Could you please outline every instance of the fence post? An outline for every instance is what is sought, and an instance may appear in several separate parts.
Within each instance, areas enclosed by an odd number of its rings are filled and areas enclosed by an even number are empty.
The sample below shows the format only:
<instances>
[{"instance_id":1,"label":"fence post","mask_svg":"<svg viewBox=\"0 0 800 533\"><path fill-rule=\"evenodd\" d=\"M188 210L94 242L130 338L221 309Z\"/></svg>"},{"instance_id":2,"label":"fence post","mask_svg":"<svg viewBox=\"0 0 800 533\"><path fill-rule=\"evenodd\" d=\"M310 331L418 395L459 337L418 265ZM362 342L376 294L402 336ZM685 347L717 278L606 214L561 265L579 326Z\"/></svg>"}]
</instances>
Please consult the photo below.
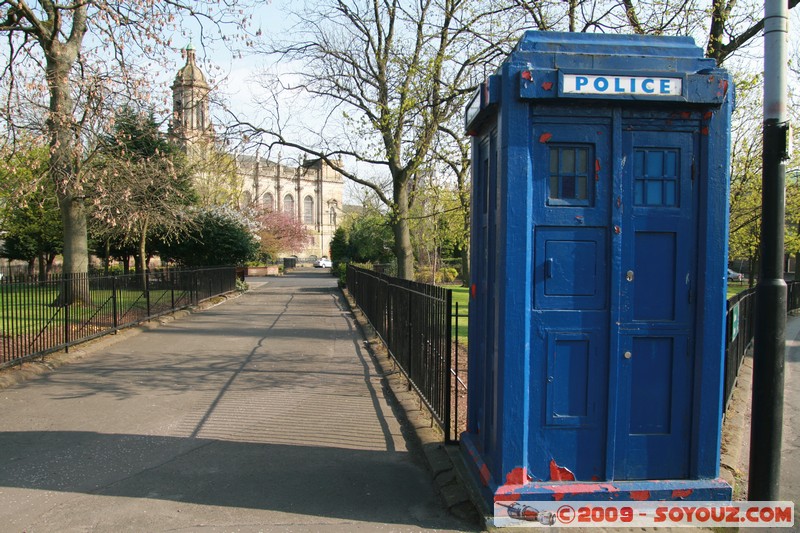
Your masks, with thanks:
<instances>
[{"instance_id":1,"label":"fence post","mask_svg":"<svg viewBox=\"0 0 800 533\"><path fill-rule=\"evenodd\" d=\"M116 275L112 275L111 278L112 300L113 316L113 321L114 333L117 334L118 320L118 307L117 296Z\"/></svg>"},{"instance_id":2,"label":"fence post","mask_svg":"<svg viewBox=\"0 0 800 533\"><path fill-rule=\"evenodd\" d=\"M455 438L454 440L458 440L459 391L458 384L459 362L458 346L459 324L460 313L458 301L455 304L455 314L450 321L454 326L454 332L451 332L453 360L454 364L452 375L450 377L452 390L450 394L453 399L454 420Z\"/></svg>"},{"instance_id":3,"label":"fence post","mask_svg":"<svg viewBox=\"0 0 800 533\"><path fill-rule=\"evenodd\" d=\"M64 334L65 352L68 353L70 340L69 329L69 313L71 293L66 291L71 291L71 279L72 274L64 273L62 276L63 288L62 286L64 301Z\"/></svg>"},{"instance_id":4,"label":"fence post","mask_svg":"<svg viewBox=\"0 0 800 533\"><path fill-rule=\"evenodd\" d=\"M407 342L405 348L406 352L405 357L408 366L409 386L409 390L411 390L412 386L411 382L414 376L414 372L413 357L412 359L411 354L413 343L414 329L413 312L411 304L411 298L407 293L405 297L407 313L406 323L408 327L408 331Z\"/></svg>"},{"instance_id":5,"label":"fence post","mask_svg":"<svg viewBox=\"0 0 800 533\"><path fill-rule=\"evenodd\" d=\"M8 277L6 281L0 280L0 300L3 302L1 306L3 311L2 318L3 330L6 334L2 335L3 343L3 352L4 356L1 362L10 361L13 357L10 348L10 340L13 335L9 326L13 321L13 317L10 316L9 309L7 305L6 290L6 286L10 291L11 287L8 283Z\"/></svg>"},{"instance_id":6,"label":"fence post","mask_svg":"<svg viewBox=\"0 0 800 533\"><path fill-rule=\"evenodd\" d=\"M150 318L151 314L151 303L150 299L149 278L149 272L145 269L144 276L144 289L145 293L147 318Z\"/></svg>"}]
</instances>

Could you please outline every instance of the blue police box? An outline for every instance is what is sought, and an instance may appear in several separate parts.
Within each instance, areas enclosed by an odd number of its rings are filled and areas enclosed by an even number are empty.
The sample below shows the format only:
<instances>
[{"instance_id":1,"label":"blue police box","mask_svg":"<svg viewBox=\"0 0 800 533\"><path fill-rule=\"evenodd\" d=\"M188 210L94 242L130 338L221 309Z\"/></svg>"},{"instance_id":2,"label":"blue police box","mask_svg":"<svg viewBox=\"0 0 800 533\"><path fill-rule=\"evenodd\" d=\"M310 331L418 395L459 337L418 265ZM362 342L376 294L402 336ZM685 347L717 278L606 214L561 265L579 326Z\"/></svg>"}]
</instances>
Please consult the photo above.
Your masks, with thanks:
<instances>
[{"instance_id":1,"label":"blue police box","mask_svg":"<svg viewBox=\"0 0 800 533\"><path fill-rule=\"evenodd\" d=\"M473 178L468 420L461 442L465 458L486 500L729 500L731 489L719 476L726 286L730 118L733 105L733 87L728 75L689 38L540 32L527 32L496 74L483 83L466 109L466 127L473 140Z\"/></svg>"}]
</instances>

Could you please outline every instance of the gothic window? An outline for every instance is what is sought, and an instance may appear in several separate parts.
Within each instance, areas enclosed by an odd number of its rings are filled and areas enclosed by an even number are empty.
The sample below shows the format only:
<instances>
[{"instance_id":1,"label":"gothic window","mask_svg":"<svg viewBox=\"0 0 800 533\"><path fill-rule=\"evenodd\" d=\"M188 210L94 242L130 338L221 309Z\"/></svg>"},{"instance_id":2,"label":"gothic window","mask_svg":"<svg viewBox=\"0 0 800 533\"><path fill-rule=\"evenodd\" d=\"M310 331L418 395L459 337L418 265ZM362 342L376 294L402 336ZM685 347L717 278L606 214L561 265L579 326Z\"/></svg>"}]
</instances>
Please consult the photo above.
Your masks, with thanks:
<instances>
[{"instance_id":1,"label":"gothic window","mask_svg":"<svg viewBox=\"0 0 800 533\"><path fill-rule=\"evenodd\" d=\"M293 214L295 210L294 207L294 200L291 194L287 194L284 198L283 203L284 212L291 214Z\"/></svg>"},{"instance_id":2,"label":"gothic window","mask_svg":"<svg viewBox=\"0 0 800 533\"><path fill-rule=\"evenodd\" d=\"M306 224L313 224L314 220L313 212L314 206L314 202L312 196L305 196L303 204L303 222Z\"/></svg>"},{"instance_id":3,"label":"gothic window","mask_svg":"<svg viewBox=\"0 0 800 533\"><path fill-rule=\"evenodd\" d=\"M269 211L273 211L274 209L274 198L272 194L270 193L265 193L263 197L263 199L264 207Z\"/></svg>"}]
</instances>

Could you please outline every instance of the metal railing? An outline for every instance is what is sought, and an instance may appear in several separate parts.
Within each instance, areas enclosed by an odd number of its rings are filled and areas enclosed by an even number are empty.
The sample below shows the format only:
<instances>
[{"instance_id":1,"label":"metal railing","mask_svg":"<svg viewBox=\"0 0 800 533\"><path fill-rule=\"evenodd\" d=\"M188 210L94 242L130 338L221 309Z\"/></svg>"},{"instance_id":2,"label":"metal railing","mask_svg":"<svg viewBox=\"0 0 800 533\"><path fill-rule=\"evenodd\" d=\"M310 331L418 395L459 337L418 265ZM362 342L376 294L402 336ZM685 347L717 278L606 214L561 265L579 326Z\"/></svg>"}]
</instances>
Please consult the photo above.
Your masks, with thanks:
<instances>
[{"instance_id":1,"label":"metal railing","mask_svg":"<svg viewBox=\"0 0 800 533\"><path fill-rule=\"evenodd\" d=\"M468 359L466 351L466 344L460 343L460 320L469 318L468 313L462 313L456 301L453 316L453 347L452 366L450 370L452 377L452 391L451 396L453 404L451 418L452 435L447 436L452 443L458 441L461 433L466 430L466 412L468 387L467 378L467 371Z\"/></svg>"},{"instance_id":2,"label":"metal railing","mask_svg":"<svg viewBox=\"0 0 800 533\"><path fill-rule=\"evenodd\" d=\"M0 283L0 368L14 365L54 351L67 350L71 346L200 302L213 296L236 290L235 267L222 267L205 269L111 276L76 275L51 277L44 280L33 278L3 279Z\"/></svg>"},{"instance_id":3,"label":"metal railing","mask_svg":"<svg viewBox=\"0 0 800 533\"><path fill-rule=\"evenodd\" d=\"M442 428L447 441L451 441L451 373L452 293L441 287L391 277L372 271L348 265L346 282L348 290L386 346L391 356L428 408L437 424Z\"/></svg>"},{"instance_id":4,"label":"metal railing","mask_svg":"<svg viewBox=\"0 0 800 533\"><path fill-rule=\"evenodd\" d=\"M753 341L754 329L755 289L748 289L727 300L724 382L723 415L726 410L735 385L739 369L746 353Z\"/></svg>"},{"instance_id":5,"label":"metal railing","mask_svg":"<svg viewBox=\"0 0 800 533\"><path fill-rule=\"evenodd\" d=\"M467 317L456 310L453 316L451 308L452 297L450 291L441 287L411 282L349 265L347 272L347 288L389 350L403 372L420 395L445 433L447 442L456 441L465 424L466 394L468 385L461 367L465 366L466 354L461 353L457 332L459 319ZM723 412L729 402L742 361L753 341L755 316L755 289L748 289L730 298L727 302ZM800 282L789 282L787 304L788 311L800 309ZM447 347L443 343L443 334L447 339Z\"/></svg>"}]
</instances>

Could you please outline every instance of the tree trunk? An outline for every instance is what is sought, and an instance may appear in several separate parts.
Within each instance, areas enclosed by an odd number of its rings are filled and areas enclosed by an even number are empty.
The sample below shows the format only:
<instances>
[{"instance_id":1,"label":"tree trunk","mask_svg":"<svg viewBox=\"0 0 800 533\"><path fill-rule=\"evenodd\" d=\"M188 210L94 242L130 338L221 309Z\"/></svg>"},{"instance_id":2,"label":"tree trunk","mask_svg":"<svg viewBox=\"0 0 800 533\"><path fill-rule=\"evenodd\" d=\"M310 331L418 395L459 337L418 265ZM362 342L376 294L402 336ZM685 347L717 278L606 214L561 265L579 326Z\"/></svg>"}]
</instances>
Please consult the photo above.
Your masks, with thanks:
<instances>
[{"instance_id":1,"label":"tree trunk","mask_svg":"<svg viewBox=\"0 0 800 533\"><path fill-rule=\"evenodd\" d=\"M49 276L51 274L54 262L57 254L53 253L49 253L47 257L46 264L46 276Z\"/></svg>"},{"instance_id":2,"label":"tree trunk","mask_svg":"<svg viewBox=\"0 0 800 533\"><path fill-rule=\"evenodd\" d=\"M147 269L146 265L147 261L146 248L146 241L148 226L147 222L145 222L142 228L140 235L138 246L137 271L140 275L143 289L146 290L147 286Z\"/></svg>"},{"instance_id":3,"label":"tree trunk","mask_svg":"<svg viewBox=\"0 0 800 533\"><path fill-rule=\"evenodd\" d=\"M63 267L63 276L69 280L69 286L67 291L58 297L55 305L68 305L79 302L86 304L91 302L87 278L88 272L88 254L86 210L82 199L74 199L71 194L60 198L61 213L64 232Z\"/></svg>"},{"instance_id":4,"label":"tree trunk","mask_svg":"<svg viewBox=\"0 0 800 533\"><path fill-rule=\"evenodd\" d=\"M46 75L50 99L47 126L50 143L49 173L56 187L64 231L63 266L65 279L70 280L65 285L66 289L56 300L55 305L69 305L77 301L90 302L86 275L88 271L88 255L86 211L78 174L79 146L75 137L76 127L73 115L74 104L70 89L70 71L77 58L85 28L86 6L75 9L73 21L73 31L66 45L54 40L44 44L46 60Z\"/></svg>"},{"instance_id":5,"label":"tree trunk","mask_svg":"<svg viewBox=\"0 0 800 533\"><path fill-rule=\"evenodd\" d=\"M794 280L796 281L800 281L800 252L799 252L795 254L795 263Z\"/></svg>"},{"instance_id":6,"label":"tree trunk","mask_svg":"<svg viewBox=\"0 0 800 533\"><path fill-rule=\"evenodd\" d=\"M398 184L397 178L395 181L395 192L394 197L395 207L392 219L392 228L394 236L394 250L398 269L397 276L403 279L414 280L414 264L409 222L409 205L408 188L407 183Z\"/></svg>"},{"instance_id":7,"label":"tree trunk","mask_svg":"<svg viewBox=\"0 0 800 533\"><path fill-rule=\"evenodd\" d=\"M44 252L40 252L38 256L38 278L40 282L45 281L46 277L46 273L45 254Z\"/></svg>"},{"instance_id":8,"label":"tree trunk","mask_svg":"<svg viewBox=\"0 0 800 533\"><path fill-rule=\"evenodd\" d=\"M469 247L470 246L466 245L461 248L460 253L461 265L461 269L462 287L469 287L470 283L470 272L469 251Z\"/></svg>"},{"instance_id":9,"label":"tree trunk","mask_svg":"<svg viewBox=\"0 0 800 533\"><path fill-rule=\"evenodd\" d=\"M108 277L110 270L111 259L110 246L110 239L106 239L104 245L104 261L103 259L104 267L104 275Z\"/></svg>"}]
</instances>

